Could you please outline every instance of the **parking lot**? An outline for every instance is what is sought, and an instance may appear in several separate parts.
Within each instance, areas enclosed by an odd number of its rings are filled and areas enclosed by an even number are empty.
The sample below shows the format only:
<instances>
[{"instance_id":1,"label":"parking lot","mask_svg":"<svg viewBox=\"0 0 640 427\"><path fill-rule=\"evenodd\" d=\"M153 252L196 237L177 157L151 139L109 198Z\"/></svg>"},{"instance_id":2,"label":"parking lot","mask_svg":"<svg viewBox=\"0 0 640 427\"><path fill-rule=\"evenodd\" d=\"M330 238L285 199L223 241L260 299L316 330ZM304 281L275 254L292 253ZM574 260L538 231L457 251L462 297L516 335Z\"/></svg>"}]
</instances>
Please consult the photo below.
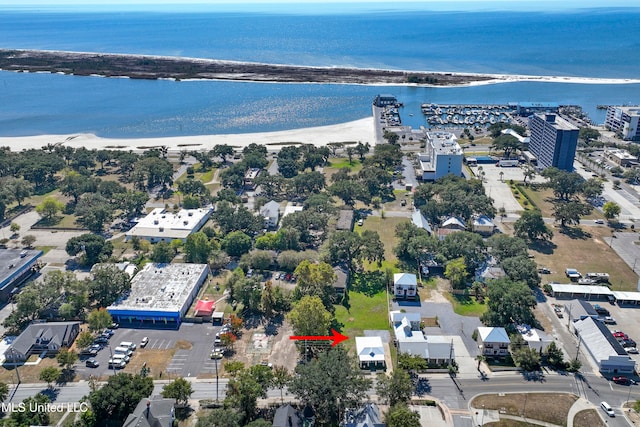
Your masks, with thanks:
<instances>
[{"instance_id":1,"label":"parking lot","mask_svg":"<svg viewBox=\"0 0 640 427\"><path fill-rule=\"evenodd\" d=\"M82 356L76 366L76 374L83 379L87 379L91 376L100 377L111 374L113 370L108 368L108 361L111 353L121 342L126 341L134 343L137 347L132 356L130 361L123 371L138 374L144 362L152 369L150 373L154 378L166 377L173 378L177 376L186 377L194 377L202 373L215 373L215 361L210 359L210 354L213 347L216 333L220 330L221 326L214 326L209 323L199 324L183 323L178 330L131 329L125 328L116 329L108 344L94 358L100 363L98 368L90 368L85 366L85 362L91 356ZM140 348L140 343L143 337L148 337L149 341L145 348Z\"/></svg>"}]
</instances>

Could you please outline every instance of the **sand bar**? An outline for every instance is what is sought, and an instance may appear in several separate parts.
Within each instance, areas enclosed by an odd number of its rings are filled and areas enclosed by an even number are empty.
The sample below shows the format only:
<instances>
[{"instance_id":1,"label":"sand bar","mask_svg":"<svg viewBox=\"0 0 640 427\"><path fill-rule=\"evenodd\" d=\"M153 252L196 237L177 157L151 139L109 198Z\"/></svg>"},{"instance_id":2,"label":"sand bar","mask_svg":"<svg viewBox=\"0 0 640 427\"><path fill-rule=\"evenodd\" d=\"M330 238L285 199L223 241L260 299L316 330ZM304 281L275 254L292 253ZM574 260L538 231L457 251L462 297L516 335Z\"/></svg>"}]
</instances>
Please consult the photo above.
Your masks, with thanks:
<instances>
[{"instance_id":1,"label":"sand bar","mask_svg":"<svg viewBox=\"0 0 640 427\"><path fill-rule=\"evenodd\" d=\"M282 131L239 134L226 134L149 138L104 138L91 134L51 135L43 135L20 137L0 137L0 146L7 146L14 151L20 151L26 149L39 149L49 144L69 146L75 148L129 150L140 151L156 147L166 146L170 151L193 150L208 150L218 144L226 144L236 147L241 148L253 143L266 145L269 150L277 151L288 143L302 143L322 146L332 142L359 142L375 144L373 117L339 124Z\"/></svg>"}]
</instances>

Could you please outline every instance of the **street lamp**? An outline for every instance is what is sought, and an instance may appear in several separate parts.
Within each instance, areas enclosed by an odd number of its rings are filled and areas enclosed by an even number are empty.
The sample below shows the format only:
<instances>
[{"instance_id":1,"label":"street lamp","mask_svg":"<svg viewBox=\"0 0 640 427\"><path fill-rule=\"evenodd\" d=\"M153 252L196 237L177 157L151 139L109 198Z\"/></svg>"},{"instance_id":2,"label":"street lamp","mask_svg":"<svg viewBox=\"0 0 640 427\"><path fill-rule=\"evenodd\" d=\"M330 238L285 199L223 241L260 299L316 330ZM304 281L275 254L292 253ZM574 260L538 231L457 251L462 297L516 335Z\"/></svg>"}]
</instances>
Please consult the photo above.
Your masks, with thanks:
<instances>
[{"instance_id":1,"label":"street lamp","mask_svg":"<svg viewBox=\"0 0 640 427\"><path fill-rule=\"evenodd\" d=\"M214 359L215 363L216 381L216 404L219 400L219 385L218 366L218 359L216 358Z\"/></svg>"}]
</instances>

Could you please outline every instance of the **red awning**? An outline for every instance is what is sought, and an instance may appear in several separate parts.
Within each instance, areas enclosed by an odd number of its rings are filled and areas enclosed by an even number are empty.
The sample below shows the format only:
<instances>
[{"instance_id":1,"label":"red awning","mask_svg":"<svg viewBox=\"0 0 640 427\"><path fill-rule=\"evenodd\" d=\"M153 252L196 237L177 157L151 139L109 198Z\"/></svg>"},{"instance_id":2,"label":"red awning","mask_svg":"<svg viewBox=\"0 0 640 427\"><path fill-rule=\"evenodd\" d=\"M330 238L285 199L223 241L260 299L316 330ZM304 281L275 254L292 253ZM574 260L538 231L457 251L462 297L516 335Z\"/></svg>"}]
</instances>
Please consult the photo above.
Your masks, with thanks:
<instances>
[{"instance_id":1,"label":"red awning","mask_svg":"<svg viewBox=\"0 0 640 427\"><path fill-rule=\"evenodd\" d=\"M195 308L195 316L211 316L213 312L215 304L215 302L213 301L198 300L198 301Z\"/></svg>"}]
</instances>

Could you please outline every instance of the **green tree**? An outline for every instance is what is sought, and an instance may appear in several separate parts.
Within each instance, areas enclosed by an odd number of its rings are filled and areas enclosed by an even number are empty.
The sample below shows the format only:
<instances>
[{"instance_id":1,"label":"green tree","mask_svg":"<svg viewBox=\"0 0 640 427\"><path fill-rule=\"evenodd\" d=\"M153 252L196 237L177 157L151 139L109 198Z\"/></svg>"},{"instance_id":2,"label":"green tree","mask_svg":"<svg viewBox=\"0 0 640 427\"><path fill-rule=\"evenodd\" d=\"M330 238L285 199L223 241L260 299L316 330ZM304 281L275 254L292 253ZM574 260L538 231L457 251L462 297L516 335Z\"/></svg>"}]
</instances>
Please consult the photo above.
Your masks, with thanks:
<instances>
[{"instance_id":1,"label":"green tree","mask_svg":"<svg viewBox=\"0 0 640 427\"><path fill-rule=\"evenodd\" d=\"M223 239L222 244L222 248L231 256L237 257L242 255L248 252L251 248L252 243L251 239L248 235L241 231L235 231L230 233Z\"/></svg>"},{"instance_id":2,"label":"green tree","mask_svg":"<svg viewBox=\"0 0 640 427\"><path fill-rule=\"evenodd\" d=\"M56 359L59 364L64 367L64 369L68 371L72 369L73 365L78 361L78 355L75 351L64 348L57 353Z\"/></svg>"},{"instance_id":3,"label":"green tree","mask_svg":"<svg viewBox=\"0 0 640 427\"><path fill-rule=\"evenodd\" d=\"M331 234L329 238L325 244L327 261L331 263L345 263L352 273L356 271L356 267L365 260L380 263L384 257L384 247L377 232L370 230L365 230L361 234L350 231L337 231Z\"/></svg>"},{"instance_id":4,"label":"green tree","mask_svg":"<svg viewBox=\"0 0 640 427\"><path fill-rule=\"evenodd\" d=\"M595 140L599 139L601 135L599 131L595 129L588 127L583 127L579 129L579 131L578 138L588 144Z\"/></svg>"},{"instance_id":5,"label":"green tree","mask_svg":"<svg viewBox=\"0 0 640 427\"><path fill-rule=\"evenodd\" d=\"M549 184L557 197L565 201L569 201L576 194L581 191L584 181L581 175L575 172L570 172L559 169L555 167L549 167L544 170L541 175L549 180Z\"/></svg>"},{"instance_id":6,"label":"green tree","mask_svg":"<svg viewBox=\"0 0 640 427\"><path fill-rule=\"evenodd\" d=\"M179 405L187 405L189 399L193 393L193 390L190 382L183 378L177 378L172 382L164 386L161 395L165 398L171 398L176 399L176 403Z\"/></svg>"},{"instance_id":7,"label":"green tree","mask_svg":"<svg viewBox=\"0 0 640 427\"><path fill-rule=\"evenodd\" d=\"M564 355L562 351L556 344L553 340L549 345L546 350L546 355L547 363L551 366L557 369L564 368L565 364L564 359Z\"/></svg>"},{"instance_id":8,"label":"green tree","mask_svg":"<svg viewBox=\"0 0 640 427\"><path fill-rule=\"evenodd\" d=\"M80 236L74 237L67 241L66 247L66 251L71 257L82 253L81 259L80 261L83 265L90 266L98 262L105 261L110 257L113 251L113 245L102 237L94 234L84 234Z\"/></svg>"},{"instance_id":9,"label":"green tree","mask_svg":"<svg viewBox=\"0 0 640 427\"><path fill-rule=\"evenodd\" d=\"M607 220L611 220L617 217L621 212L621 207L617 203L610 201L607 202L603 204L602 210L604 215Z\"/></svg>"},{"instance_id":10,"label":"green tree","mask_svg":"<svg viewBox=\"0 0 640 427\"><path fill-rule=\"evenodd\" d=\"M22 207L22 202L33 193L34 185L23 178L19 177L14 177L10 176L4 178L1 183L2 188L4 193L9 195L11 200L16 200L18 207Z\"/></svg>"},{"instance_id":11,"label":"green tree","mask_svg":"<svg viewBox=\"0 0 640 427\"><path fill-rule=\"evenodd\" d=\"M61 373L59 369L53 366L49 366L42 369L39 375L39 379L47 383L49 388L52 388L52 384L56 382L60 377Z\"/></svg>"},{"instance_id":12,"label":"green tree","mask_svg":"<svg viewBox=\"0 0 640 427\"><path fill-rule=\"evenodd\" d=\"M485 244L481 236L476 233L462 231L449 234L439 243L437 251L440 258L444 260L451 260L462 257L464 260L467 271L475 271L479 266L485 257Z\"/></svg>"},{"instance_id":13,"label":"green tree","mask_svg":"<svg viewBox=\"0 0 640 427\"><path fill-rule=\"evenodd\" d=\"M519 367L525 371L534 371L540 369L540 363L541 359L540 354L537 350L529 348L529 347L525 345L518 348L512 350L511 353L514 363Z\"/></svg>"},{"instance_id":14,"label":"green tree","mask_svg":"<svg viewBox=\"0 0 640 427\"><path fill-rule=\"evenodd\" d=\"M58 213L64 209L65 204L52 197L46 197L43 202L36 206L36 212L42 216L49 221L53 219Z\"/></svg>"},{"instance_id":15,"label":"green tree","mask_svg":"<svg viewBox=\"0 0 640 427\"><path fill-rule=\"evenodd\" d=\"M392 406L399 404L406 404L410 399L414 388L410 377L406 371L402 369L394 369L391 375L381 374L378 375L376 388L378 396L382 397L387 405Z\"/></svg>"},{"instance_id":16,"label":"green tree","mask_svg":"<svg viewBox=\"0 0 640 427\"><path fill-rule=\"evenodd\" d=\"M121 294L130 289L130 277L127 273L112 265L106 265L95 269L92 280L87 281L90 301L95 302L98 307L106 307L114 303Z\"/></svg>"},{"instance_id":17,"label":"green tree","mask_svg":"<svg viewBox=\"0 0 640 427\"><path fill-rule=\"evenodd\" d=\"M516 236L523 239L534 240L542 239L543 240L550 240L553 236L553 232L544 222L541 212L537 210L525 210L514 224L514 232Z\"/></svg>"},{"instance_id":18,"label":"green tree","mask_svg":"<svg viewBox=\"0 0 640 427\"><path fill-rule=\"evenodd\" d=\"M336 275L332 267L328 264L323 262L317 263L312 263L308 260L302 260L293 273L297 279L297 288L301 295L315 296L320 297L328 311L333 310L333 297L335 292L333 286L336 279Z\"/></svg>"},{"instance_id":19,"label":"green tree","mask_svg":"<svg viewBox=\"0 0 640 427\"><path fill-rule=\"evenodd\" d=\"M337 425L340 413L346 408L358 407L366 396L372 382L364 377L355 360L342 347L338 346L323 352L309 363L295 367L297 375L293 378L288 390L302 402L309 404L314 408L317 419L321 425Z\"/></svg>"},{"instance_id":20,"label":"green tree","mask_svg":"<svg viewBox=\"0 0 640 427\"><path fill-rule=\"evenodd\" d=\"M280 389L281 395L281 403L283 403L283 389L291 382L292 378L291 374L289 372L286 367L282 366L273 366L273 386Z\"/></svg>"},{"instance_id":21,"label":"green tree","mask_svg":"<svg viewBox=\"0 0 640 427\"><path fill-rule=\"evenodd\" d=\"M11 222L10 227L10 231L13 233L17 233L20 229L21 228L19 224L14 222Z\"/></svg>"},{"instance_id":22,"label":"green tree","mask_svg":"<svg viewBox=\"0 0 640 427\"><path fill-rule=\"evenodd\" d=\"M87 319L88 324L91 331L99 331L103 329L108 328L113 322L112 318L108 311L104 308L100 308L90 312Z\"/></svg>"},{"instance_id":23,"label":"green tree","mask_svg":"<svg viewBox=\"0 0 640 427\"><path fill-rule=\"evenodd\" d=\"M3 382L0 382L0 402L5 401L9 394L9 388L7 384Z\"/></svg>"},{"instance_id":24,"label":"green tree","mask_svg":"<svg viewBox=\"0 0 640 427\"><path fill-rule=\"evenodd\" d=\"M241 425L242 416L235 409L229 408L219 408L211 410L206 416L198 417L196 427L236 427Z\"/></svg>"},{"instance_id":25,"label":"green tree","mask_svg":"<svg viewBox=\"0 0 640 427\"><path fill-rule=\"evenodd\" d=\"M487 239L487 246L491 248L491 255L499 262L504 259L523 255L527 257L528 249L524 240L518 237L513 237L500 233L501 234L496 234Z\"/></svg>"},{"instance_id":26,"label":"green tree","mask_svg":"<svg viewBox=\"0 0 640 427\"><path fill-rule=\"evenodd\" d=\"M394 132L392 132L385 130L383 134L383 138L387 140L389 144L397 144L397 143L399 139L400 138L398 134Z\"/></svg>"},{"instance_id":27,"label":"green tree","mask_svg":"<svg viewBox=\"0 0 640 427\"><path fill-rule=\"evenodd\" d=\"M419 427L421 426L419 414L409 409L407 405L403 404L399 404L390 408L385 417L385 422L388 427Z\"/></svg>"},{"instance_id":28,"label":"green tree","mask_svg":"<svg viewBox=\"0 0 640 427\"><path fill-rule=\"evenodd\" d=\"M513 281L521 281L526 283L531 288L537 287L540 283L540 277L537 271L537 266L535 261L524 255L520 255L513 257L507 258L501 261L500 265L503 269L508 277Z\"/></svg>"},{"instance_id":29,"label":"green tree","mask_svg":"<svg viewBox=\"0 0 640 427\"><path fill-rule=\"evenodd\" d=\"M260 307L266 318L270 318L272 316L276 303L275 299L275 295L271 281L267 280L264 285L261 295Z\"/></svg>"},{"instance_id":30,"label":"green tree","mask_svg":"<svg viewBox=\"0 0 640 427\"><path fill-rule=\"evenodd\" d=\"M92 334L88 331L82 331L77 337L75 341L77 349L78 348L85 348L90 346L93 342L94 338Z\"/></svg>"},{"instance_id":31,"label":"green tree","mask_svg":"<svg viewBox=\"0 0 640 427\"><path fill-rule=\"evenodd\" d=\"M446 264L445 273L445 277L450 280L452 285L453 289L462 289L466 288L466 279L468 275L467 269L465 263L464 258L460 257L450 261Z\"/></svg>"},{"instance_id":32,"label":"green tree","mask_svg":"<svg viewBox=\"0 0 640 427\"><path fill-rule=\"evenodd\" d=\"M153 262L158 263L170 263L174 256L174 251L171 247L169 243L165 242L158 242L153 246L153 250L150 257Z\"/></svg>"},{"instance_id":33,"label":"green tree","mask_svg":"<svg viewBox=\"0 0 640 427\"><path fill-rule=\"evenodd\" d=\"M504 151L504 158L511 158L511 153L521 149L522 145L518 139L511 135L506 134L502 134L495 138L492 144L492 148L495 150Z\"/></svg>"},{"instance_id":34,"label":"green tree","mask_svg":"<svg viewBox=\"0 0 640 427\"><path fill-rule=\"evenodd\" d=\"M107 421L122 424L126 418L135 408L142 399L150 396L153 390L153 381L151 377L143 377L139 375L133 375L126 373L119 373L108 377L107 383L89 394L89 401L93 412L100 425L107 425Z\"/></svg>"},{"instance_id":35,"label":"green tree","mask_svg":"<svg viewBox=\"0 0 640 427\"><path fill-rule=\"evenodd\" d=\"M589 205L578 201L559 201L554 203L553 208L553 215L556 222L560 222L562 227L566 227L567 224L579 224L582 216L590 214L593 208Z\"/></svg>"},{"instance_id":36,"label":"green tree","mask_svg":"<svg viewBox=\"0 0 640 427\"><path fill-rule=\"evenodd\" d=\"M488 286L488 310L483 315L481 319L486 326L509 327L514 323L522 323L532 325L537 325L532 309L536 306L536 301L529 287L524 282L513 282L508 279L498 279L490 282Z\"/></svg>"},{"instance_id":37,"label":"green tree","mask_svg":"<svg viewBox=\"0 0 640 427\"><path fill-rule=\"evenodd\" d=\"M115 207L110 201L100 194L88 193L81 197L75 209L75 213L78 217L77 222L97 234L102 233L105 225L111 222L115 211Z\"/></svg>"},{"instance_id":38,"label":"green tree","mask_svg":"<svg viewBox=\"0 0 640 427\"><path fill-rule=\"evenodd\" d=\"M316 296L304 296L295 304L288 316L293 328L295 335L326 335L329 329L332 317L330 312L326 310L325 306L320 298Z\"/></svg>"},{"instance_id":39,"label":"green tree","mask_svg":"<svg viewBox=\"0 0 640 427\"><path fill-rule=\"evenodd\" d=\"M32 246L35 242L36 241L36 237L33 235L27 235L22 238L21 243L24 247L29 248L33 247Z\"/></svg>"},{"instance_id":40,"label":"green tree","mask_svg":"<svg viewBox=\"0 0 640 427\"><path fill-rule=\"evenodd\" d=\"M226 161L226 157L228 156L232 156L234 153L234 149L230 145L224 144L217 144L211 151L211 156L216 156L221 158L223 165Z\"/></svg>"},{"instance_id":41,"label":"green tree","mask_svg":"<svg viewBox=\"0 0 640 427\"><path fill-rule=\"evenodd\" d=\"M5 425L20 427L33 426L40 426L49 425L49 414L45 409L47 404L51 402L50 398L42 393L39 393L34 396L26 398L22 402L25 408L33 408L36 410L12 411L9 420Z\"/></svg>"},{"instance_id":42,"label":"green tree","mask_svg":"<svg viewBox=\"0 0 640 427\"><path fill-rule=\"evenodd\" d=\"M244 422L246 423L253 419L256 411L257 401L258 397L266 397L266 392L269 386L269 381L263 381L265 378L265 371L260 368L269 369L259 365L239 371L236 376L229 380L225 402L226 406L238 408Z\"/></svg>"},{"instance_id":43,"label":"green tree","mask_svg":"<svg viewBox=\"0 0 640 427\"><path fill-rule=\"evenodd\" d=\"M185 262L203 264L207 263L210 254L212 250L208 237L202 232L196 232L189 235L184 246Z\"/></svg>"}]
</instances>

